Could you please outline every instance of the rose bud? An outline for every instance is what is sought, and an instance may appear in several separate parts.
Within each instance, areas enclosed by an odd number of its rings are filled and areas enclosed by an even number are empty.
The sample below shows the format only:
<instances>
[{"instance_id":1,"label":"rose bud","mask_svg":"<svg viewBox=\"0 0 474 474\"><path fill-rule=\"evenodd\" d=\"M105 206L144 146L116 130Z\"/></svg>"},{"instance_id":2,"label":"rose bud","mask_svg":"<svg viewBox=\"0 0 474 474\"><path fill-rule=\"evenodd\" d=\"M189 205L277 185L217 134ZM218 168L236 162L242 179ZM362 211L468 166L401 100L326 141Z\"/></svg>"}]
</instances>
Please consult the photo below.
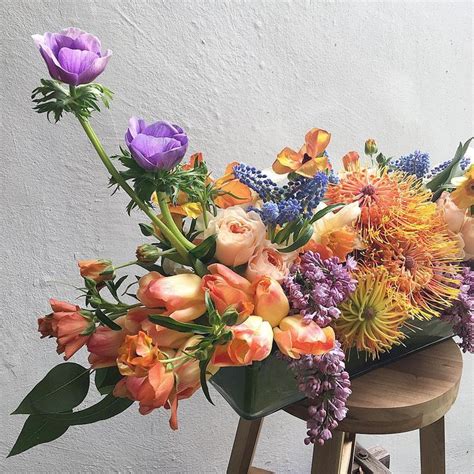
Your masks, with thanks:
<instances>
[{"instance_id":1,"label":"rose bud","mask_svg":"<svg viewBox=\"0 0 474 474\"><path fill-rule=\"evenodd\" d=\"M365 143L365 154L369 156L375 155L378 151L378 148L375 140L373 139L367 139Z\"/></svg>"},{"instance_id":2,"label":"rose bud","mask_svg":"<svg viewBox=\"0 0 474 474\"><path fill-rule=\"evenodd\" d=\"M182 128L176 125L162 121L156 122L147 126L144 120L133 117L129 119L129 127L125 136L125 141L129 149L132 156L139 166L148 171L169 170L175 167L183 158L186 152L188 144L188 137Z\"/></svg>"},{"instance_id":3,"label":"rose bud","mask_svg":"<svg viewBox=\"0 0 474 474\"><path fill-rule=\"evenodd\" d=\"M144 244L137 247L136 256L138 261L144 263L155 263L161 255L160 249L155 246L151 244Z\"/></svg>"},{"instance_id":4,"label":"rose bud","mask_svg":"<svg viewBox=\"0 0 474 474\"><path fill-rule=\"evenodd\" d=\"M181 322L188 322L195 319L203 314L206 310L204 292L201 286L201 278L193 274L181 274L165 277L157 272L151 272L139 279L139 288L137 291L137 298L148 308L156 308L155 314L160 314L169 316Z\"/></svg>"},{"instance_id":5,"label":"rose bud","mask_svg":"<svg viewBox=\"0 0 474 474\"><path fill-rule=\"evenodd\" d=\"M260 361L268 357L272 349L273 339L272 329L269 323L258 316L250 316L240 325L230 327L233 337L231 341L223 345L217 345L211 360L212 364L218 367L251 365L255 361Z\"/></svg>"},{"instance_id":6,"label":"rose bud","mask_svg":"<svg viewBox=\"0 0 474 474\"><path fill-rule=\"evenodd\" d=\"M280 284L272 278L267 277L263 277L255 283L255 305L254 314L262 317L264 320L269 322L272 327L278 326L281 320L288 315L290 309L288 300Z\"/></svg>"},{"instance_id":7,"label":"rose bud","mask_svg":"<svg viewBox=\"0 0 474 474\"><path fill-rule=\"evenodd\" d=\"M56 33L50 33L48 32L43 35L32 35L33 39L47 65L50 75L52 78L74 86L91 82L103 72L112 54L109 49L102 55L100 40L96 37L77 28L68 28Z\"/></svg>"},{"instance_id":8,"label":"rose bud","mask_svg":"<svg viewBox=\"0 0 474 474\"><path fill-rule=\"evenodd\" d=\"M93 334L92 334L87 342L87 348L90 353L88 359L89 362L94 369L105 367L115 366L119 349L122 344L127 333L124 330L120 331L113 330L105 326L99 326ZM118 318L114 321L121 326L125 323L125 317Z\"/></svg>"},{"instance_id":9,"label":"rose bud","mask_svg":"<svg viewBox=\"0 0 474 474\"><path fill-rule=\"evenodd\" d=\"M104 281L111 280L115 277L114 268L110 260L94 259L89 260L82 260L78 261L78 265L80 270L80 274L83 278L87 278L99 283Z\"/></svg>"},{"instance_id":10,"label":"rose bud","mask_svg":"<svg viewBox=\"0 0 474 474\"><path fill-rule=\"evenodd\" d=\"M335 337L333 329L329 327L322 329L313 321L306 322L301 315L284 317L277 328L273 328L275 342L282 353L292 358L299 359L301 355L308 354L317 355L321 355L326 353L333 349L335 342Z\"/></svg>"}]
</instances>

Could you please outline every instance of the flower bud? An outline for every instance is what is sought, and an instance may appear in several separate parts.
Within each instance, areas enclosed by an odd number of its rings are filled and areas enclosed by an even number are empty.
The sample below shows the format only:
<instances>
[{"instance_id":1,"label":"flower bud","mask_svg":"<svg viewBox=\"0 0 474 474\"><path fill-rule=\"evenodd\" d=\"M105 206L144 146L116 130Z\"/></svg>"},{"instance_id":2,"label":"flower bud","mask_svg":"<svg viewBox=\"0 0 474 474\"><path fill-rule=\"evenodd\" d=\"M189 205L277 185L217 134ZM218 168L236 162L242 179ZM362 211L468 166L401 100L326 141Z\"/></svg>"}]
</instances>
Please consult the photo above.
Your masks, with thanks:
<instances>
[{"instance_id":1,"label":"flower bud","mask_svg":"<svg viewBox=\"0 0 474 474\"><path fill-rule=\"evenodd\" d=\"M138 261L144 263L155 263L159 258L161 253L159 249L155 246L150 244L145 244L138 246L136 252L136 256Z\"/></svg>"},{"instance_id":2,"label":"flower bud","mask_svg":"<svg viewBox=\"0 0 474 474\"><path fill-rule=\"evenodd\" d=\"M365 154L369 156L375 155L378 151L378 149L376 141L373 139L367 139L365 143Z\"/></svg>"},{"instance_id":3,"label":"flower bud","mask_svg":"<svg viewBox=\"0 0 474 474\"><path fill-rule=\"evenodd\" d=\"M115 277L114 268L110 260L104 260L100 259L98 260L82 260L78 261L78 265L80 270L80 273L83 278L87 278L99 283L104 281L111 280Z\"/></svg>"}]
</instances>

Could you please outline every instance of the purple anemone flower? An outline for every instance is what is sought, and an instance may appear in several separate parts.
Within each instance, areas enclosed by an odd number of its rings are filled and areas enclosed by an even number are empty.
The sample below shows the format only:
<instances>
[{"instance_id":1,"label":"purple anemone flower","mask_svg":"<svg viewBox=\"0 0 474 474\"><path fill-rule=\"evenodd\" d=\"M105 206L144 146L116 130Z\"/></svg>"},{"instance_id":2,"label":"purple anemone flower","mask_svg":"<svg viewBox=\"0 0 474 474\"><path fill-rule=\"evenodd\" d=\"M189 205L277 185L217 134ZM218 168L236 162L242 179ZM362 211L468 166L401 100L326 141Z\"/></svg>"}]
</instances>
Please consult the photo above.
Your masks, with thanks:
<instances>
[{"instance_id":1,"label":"purple anemone flower","mask_svg":"<svg viewBox=\"0 0 474 474\"><path fill-rule=\"evenodd\" d=\"M147 126L144 120L133 117L129 120L129 127L125 136L125 141L133 157L139 166L149 171L164 170L169 170L175 167L183 158L186 152L188 144L188 137L182 128L174 124L162 121L156 122Z\"/></svg>"},{"instance_id":2,"label":"purple anemone flower","mask_svg":"<svg viewBox=\"0 0 474 474\"><path fill-rule=\"evenodd\" d=\"M32 37L47 65L51 78L61 81L70 85L77 85L90 83L103 72L113 52L108 49L103 56L101 52L101 44L98 38L77 28L71 27L63 30L58 33L52 33L48 32L43 35L33 35Z\"/></svg>"}]
</instances>

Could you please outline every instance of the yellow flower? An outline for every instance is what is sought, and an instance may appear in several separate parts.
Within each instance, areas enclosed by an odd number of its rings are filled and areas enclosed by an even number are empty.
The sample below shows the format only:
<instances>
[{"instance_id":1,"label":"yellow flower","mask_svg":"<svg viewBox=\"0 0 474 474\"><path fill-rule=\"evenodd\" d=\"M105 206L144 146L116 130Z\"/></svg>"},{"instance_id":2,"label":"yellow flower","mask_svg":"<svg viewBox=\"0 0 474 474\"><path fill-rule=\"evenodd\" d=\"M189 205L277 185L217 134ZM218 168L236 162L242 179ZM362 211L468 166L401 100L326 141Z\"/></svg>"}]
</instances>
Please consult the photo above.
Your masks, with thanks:
<instances>
[{"instance_id":1,"label":"yellow flower","mask_svg":"<svg viewBox=\"0 0 474 474\"><path fill-rule=\"evenodd\" d=\"M380 266L376 268L368 268L360 267L353 275L358 281L357 290L339 307L341 313L335 324L336 336L341 342L345 350L355 347L359 351L365 351L373 358L377 358L380 353L390 350L394 345L398 345L407 336L400 330L408 319L412 319L412 307L407 296L395 287L386 268Z\"/></svg>"},{"instance_id":2,"label":"yellow flower","mask_svg":"<svg viewBox=\"0 0 474 474\"><path fill-rule=\"evenodd\" d=\"M466 209L474 205L474 164L472 164L467 170L465 174L461 177L453 178L452 183L456 188L451 194L451 198L458 208L462 209Z\"/></svg>"}]
</instances>

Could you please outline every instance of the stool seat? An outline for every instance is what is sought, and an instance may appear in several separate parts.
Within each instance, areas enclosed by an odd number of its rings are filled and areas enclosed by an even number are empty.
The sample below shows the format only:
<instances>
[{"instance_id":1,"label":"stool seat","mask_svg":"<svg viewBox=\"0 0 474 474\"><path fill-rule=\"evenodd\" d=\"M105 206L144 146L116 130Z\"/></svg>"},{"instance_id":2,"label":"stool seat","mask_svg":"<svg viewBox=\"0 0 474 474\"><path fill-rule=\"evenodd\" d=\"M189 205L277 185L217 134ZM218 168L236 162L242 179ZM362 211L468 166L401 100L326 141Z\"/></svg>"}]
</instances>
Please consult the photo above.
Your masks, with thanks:
<instances>
[{"instance_id":1,"label":"stool seat","mask_svg":"<svg viewBox=\"0 0 474 474\"><path fill-rule=\"evenodd\" d=\"M340 423L338 430L349 433L372 434L382 434L399 433L422 428L431 424L444 416L456 399L462 373L462 355L456 343L452 339L437 344L354 379L351 386L352 392L347 402L348 412L347 417ZM303 420L307 420L307 402L304 401L284 408L287 412Z\"/></svg>"}]
</instances>

